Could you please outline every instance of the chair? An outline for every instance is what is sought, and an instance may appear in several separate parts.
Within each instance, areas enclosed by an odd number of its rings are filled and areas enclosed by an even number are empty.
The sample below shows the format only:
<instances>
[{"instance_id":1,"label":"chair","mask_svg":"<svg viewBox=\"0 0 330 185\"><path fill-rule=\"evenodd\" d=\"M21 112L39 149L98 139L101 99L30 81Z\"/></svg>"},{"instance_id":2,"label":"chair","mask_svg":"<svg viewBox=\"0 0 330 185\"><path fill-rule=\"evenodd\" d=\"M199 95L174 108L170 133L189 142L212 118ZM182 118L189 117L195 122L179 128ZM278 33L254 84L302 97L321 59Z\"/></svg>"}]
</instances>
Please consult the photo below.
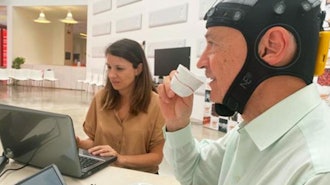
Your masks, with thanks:
<instances>
[{"instance_id":1,"label":"chair","mask_svg":"<svg viewBox=\"0 0 330 185\"><path fill-rule=\"evenodd\" d=\"M99 75L98 82L97 81L96 85L99 89L99 87L104 87L106 84L106 80L107 78L103 75Z\"/></svg>"},{"instance_id":2,"label":"chair","mask_svg":"<svg viewBox=\"0 0 330 185\"><path fill-rule=\"evenodd\" d=\"M9 74L9 73L8 69L0 68L0 81L6 81L6 85L10 79Z\"/></svg>"},{"instance_id":3,"label":"chair","mask_svg":"<svg viewBox=\"0 0 330 185\"><path fill-rule=\"evenodd\" d=\"M43 75L43 71L41 70L36 70L32 69L30 72L29 78L32 82L31 84L33 87L33 82L38 83L40 87L41 84L42 86L43 79L44 81Z\"/></svg>"},{"instance_id":4,"label":"chair","mask_svg":"<svg viewBox=\"0 0 330 185\"><path fill-rule=\"evenodd\" d=\"M93 94L95 91L95 87L98 82L100 77L99 78L99 74L95 73L96 74L92 74L92 80L88 83L87 90L87 92L90 86L92 87L92 89Z\"/></svg>"},{"instance_id":5,"label":"chair","mask_svg":"<svg viewBox=\"0 0 330 185\"><path fill-rule=\"evenodd\" d=\"M92 73L91 72L87 72L86 74L86 78L83 80L77 80L77 83L80 84L81 82L81 89L80 87L81 91L83 89L83 85L85 84L89 84L92 80Z\"/></svg>"},{"instance_id":6,"label":"chair","mask_svg":"<svg viewBox=\"0 0 330 185\"><path fill-rule=\"evenodd\" d=\"M44 87L44 82L48 82L47 81L52 83L54 86L52 87L55 87L56 80L57 82L58 80L55 76L55 74L53 70L49 69L48 69L44 71L43 81L43 85Z\"/></svg>"},{"instance_id":7,"label":"chair","mask_svg":"<svg viewBox=\"0 0 330 185\"><path fill-rule=\"evenodd\" d=\"M29 76L30 70L28 69L12 69L10 73L10 77L14 82L12 83L16 84L20 82L21 81L25 83L28 82L29 78ZM27 85L26 83L25 85Z\"/></svg>"}]
</instances>

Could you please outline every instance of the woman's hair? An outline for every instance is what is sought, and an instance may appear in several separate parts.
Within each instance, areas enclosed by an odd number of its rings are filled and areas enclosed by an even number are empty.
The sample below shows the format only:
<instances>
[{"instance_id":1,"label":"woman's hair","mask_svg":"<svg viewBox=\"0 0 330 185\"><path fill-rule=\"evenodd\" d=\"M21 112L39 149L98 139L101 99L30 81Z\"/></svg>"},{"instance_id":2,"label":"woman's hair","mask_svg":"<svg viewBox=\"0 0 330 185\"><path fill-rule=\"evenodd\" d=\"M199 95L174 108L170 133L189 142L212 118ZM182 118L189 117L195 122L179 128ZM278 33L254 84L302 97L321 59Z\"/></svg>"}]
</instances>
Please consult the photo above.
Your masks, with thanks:
<instances>
[{"instance_id":1,"label":"woman's hair","mask_svg":"<svg viewBox=\"0 0 330 185\"><path fill-rule=\"evenodd\" d=\"M105 51L105 55L109 55L108 54L126 59L129 62L133 64L133 68L137 68L139 64L142 64L142 72L135 77L134 87L134 91L131 95L132 98L130 102L130 114L136 115L140 112L147 112L148 106L151 100L151 92L156 89L153 84L151 74L148 65L146 57L144 51L139 43L133 40L127 39L122 39L111 44ZM102 99L103 107L105 109L112 109L119 108L121 99L121 97L118 91L114 89L108 77L107 78L105 88L105 93Z\"/></svg>"}]
</instances>

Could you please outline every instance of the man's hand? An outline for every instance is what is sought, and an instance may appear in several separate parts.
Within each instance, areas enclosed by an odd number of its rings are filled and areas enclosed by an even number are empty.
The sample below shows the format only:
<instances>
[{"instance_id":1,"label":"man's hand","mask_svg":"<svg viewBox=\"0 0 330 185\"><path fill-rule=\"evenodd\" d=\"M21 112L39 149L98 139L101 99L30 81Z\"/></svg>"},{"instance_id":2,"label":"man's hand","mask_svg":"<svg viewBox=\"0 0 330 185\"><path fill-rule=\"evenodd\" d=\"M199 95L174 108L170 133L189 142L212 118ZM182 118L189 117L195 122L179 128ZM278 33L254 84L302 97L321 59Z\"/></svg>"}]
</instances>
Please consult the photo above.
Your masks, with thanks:
<instances>
[{"instance_id":1,"label":"man's hand","mask_svg":"<svg viewBox=\"0 0 330 185\"><path fill-rule=\"evenodd\" d=\"M175 131L183 128L187 126L190 122L190 118L192 110L193 99L193 95L184 98L180 97L173 92L170 87L171 80L174 75L177 71L172 71L169 76L166 76L163 81L163 84L158 85L158 90L160 101L160 107L164 117L167 131Z\"/></svg>"}]
</instances>

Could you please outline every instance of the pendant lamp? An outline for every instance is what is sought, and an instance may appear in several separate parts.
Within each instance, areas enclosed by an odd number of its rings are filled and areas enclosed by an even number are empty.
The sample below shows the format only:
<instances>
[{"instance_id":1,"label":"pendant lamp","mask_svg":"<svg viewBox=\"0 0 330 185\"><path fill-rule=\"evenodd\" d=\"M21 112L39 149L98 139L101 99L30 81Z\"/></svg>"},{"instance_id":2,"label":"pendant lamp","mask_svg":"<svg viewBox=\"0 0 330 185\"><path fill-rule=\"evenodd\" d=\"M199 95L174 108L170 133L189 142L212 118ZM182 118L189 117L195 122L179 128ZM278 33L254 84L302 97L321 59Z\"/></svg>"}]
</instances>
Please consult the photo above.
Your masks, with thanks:
<instances>
[{"instance_id":1,"label":"pendant lamp","mask_svg":"<svg viewBox=\"0 0 330 185\"><path fill-rule=\"evenodd\" d=\"M78 23L78 21L74 20L73 16L70 10L69 10L66 17L65 18L60 20L61 22L69 24L74 24Z\"/></svg>"},{"instance_id":2,"label":"pendant lamp","mask_svg":"<svg viewBox=\"0 0 330 185\"><path fill-rule=\"evenodd\" d=\"M42 10L41 11L38 18L34 20L34 22L39 23L50 23L50 21L46 19L46 17Z\"/></svg>"}]
</instances>

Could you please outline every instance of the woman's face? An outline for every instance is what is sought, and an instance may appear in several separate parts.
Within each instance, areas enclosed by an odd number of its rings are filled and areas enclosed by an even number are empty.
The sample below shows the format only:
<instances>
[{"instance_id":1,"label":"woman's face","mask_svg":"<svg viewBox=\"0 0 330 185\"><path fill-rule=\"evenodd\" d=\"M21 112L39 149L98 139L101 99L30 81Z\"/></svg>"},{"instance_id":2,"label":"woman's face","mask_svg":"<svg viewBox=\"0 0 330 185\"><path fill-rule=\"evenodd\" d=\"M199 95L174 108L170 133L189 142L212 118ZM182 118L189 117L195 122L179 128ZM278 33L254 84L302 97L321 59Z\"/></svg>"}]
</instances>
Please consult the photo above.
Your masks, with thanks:
<instances>
[{"instance_id":1,"label":"woman's face","mask_svg":"<svg viewBox=\"0 0 330 185\"><path fill-rule=\"evenodd\" d=\"M112 54L107 54L106 57L107 61L106 63L108 71L108 77L114 89L119 91L121 94L124 93L130 93L132 90L134 86L135 78L139 73L138 68L136 69L134 68L132 63L123 58L111 55Z\"/></svg>"}]
</instances>

